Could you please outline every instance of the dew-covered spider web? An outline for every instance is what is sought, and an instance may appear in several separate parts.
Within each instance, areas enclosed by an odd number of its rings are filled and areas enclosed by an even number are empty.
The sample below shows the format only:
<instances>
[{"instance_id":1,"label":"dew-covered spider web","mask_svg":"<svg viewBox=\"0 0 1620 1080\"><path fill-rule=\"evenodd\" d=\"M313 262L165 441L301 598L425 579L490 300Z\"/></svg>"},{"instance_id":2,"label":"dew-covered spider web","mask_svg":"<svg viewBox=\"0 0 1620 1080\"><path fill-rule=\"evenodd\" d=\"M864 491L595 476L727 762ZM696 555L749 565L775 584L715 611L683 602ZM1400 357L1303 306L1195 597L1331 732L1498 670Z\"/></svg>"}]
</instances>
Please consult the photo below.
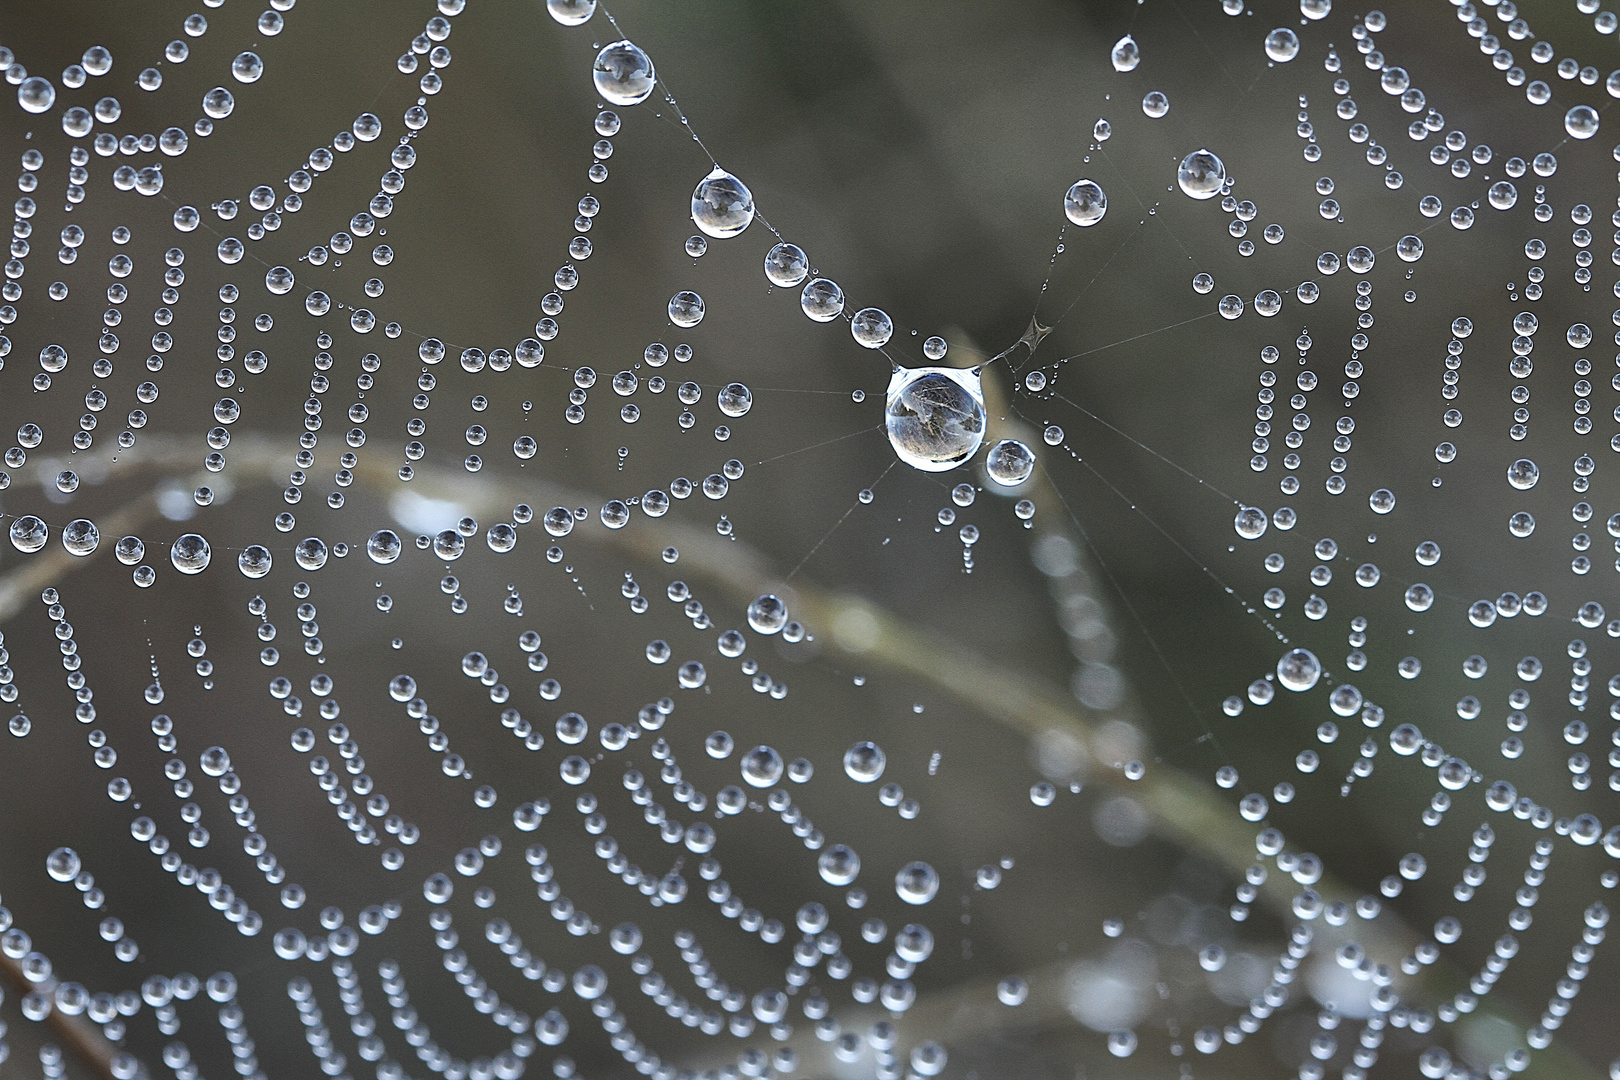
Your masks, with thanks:
<instances>
[{"instance_id":1,"label":"dew-covered spider web","mask_svg":"<svg viewBox=\"0 0 1620 1080\"><path fill-rule=\"evenodd\" d=\"M1324 0L981 4L455 0L88 3L0 0L1 139L18 172L0 318L0 702L0 1078L676 1078L1507 1077L1620 1078L1620 966L1603 950L1620 860L1620 352L1620 201L1618 15L1595 0L1413 2L1382 13Z\"/></svg>"}]
</instances>

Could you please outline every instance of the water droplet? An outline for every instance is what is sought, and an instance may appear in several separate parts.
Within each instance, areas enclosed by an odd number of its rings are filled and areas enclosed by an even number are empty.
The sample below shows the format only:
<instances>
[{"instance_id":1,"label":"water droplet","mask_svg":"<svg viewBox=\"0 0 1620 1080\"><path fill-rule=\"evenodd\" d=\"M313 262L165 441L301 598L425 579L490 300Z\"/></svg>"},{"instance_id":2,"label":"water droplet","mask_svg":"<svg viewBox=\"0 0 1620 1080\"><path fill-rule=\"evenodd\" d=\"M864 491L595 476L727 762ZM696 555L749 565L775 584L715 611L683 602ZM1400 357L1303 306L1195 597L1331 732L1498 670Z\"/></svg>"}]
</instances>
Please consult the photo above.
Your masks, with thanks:
<instances>
[{"instance_id":1,"label":"water droplet","mask_svg":"<svg viewBox=\"0 0 1620 1080\"><path fill-rule=\"evenodd\" d=\"M1013 440L1000 440L992 446L987 453L985 466L987 475L998 484L1004 487L1016 487L1028 479L1032 472L1036 461L1034 452L1024 443Z\"/></svg>"},{"instance_id":2,"label":"water droplet","mask_svg":"<svg viewBox=\"0 0 1620 1080\"><path fill-rule=\"evenodd\" d=\"M923 861L914 861L904 866L897 872L895 880L896 893L902 901L914 905L922 905L931 901L939 890L939 877L933 867Z\"/></svg>"},{"instance_id":3,"label":"water droplet","mask_svg":"<svg viewBox=\"0 0 1620 1080\"><path fill-rule=\"evenodd\" d=\"M1277 680L1286 688L1292 691L1301 692L1308 690L1315 686L1321 675L1322 671L1320 662L1314 654L1306 649L1296 648L1285 654L1277 664Z\"/></svg>"},{"instance_id":4,"label":"water droplet","mask_svg":"<svg viewBox=\"0 0 1620 1080\"><path fill-rule=\"evenodd\" d=\"M1273 30L1265 38L1264 46L1266 55L1273 61L1280 63L1291 61L1299 52L1300 42L1297 34L1290 28L1282 27Z\"/></svg>"},{"instance_id":5,"label":"water droplet","mask_svg":"<svg viewBox=\"0 0 1620 1080\"><path fill-rule=\"evenodd\" d=\"M886 765L886 756L877 744L870 742L860 742L851 747L844 755L844 769L849 778L860 783L873 783L883 775Z\"/></svg>"},{"instance_id":6,"label":"water droplet","mask_svg":"<svg viewBox=\"0 0 1620 1080\"><path fill-rule=\"evenodd\" d=\"M1088 227L1102 220L1107 210L1107 198L1101 187L1090 179L1081 179L1071 186L1065 195L1064 204L1065 213L1069 220L1079 226Z\"/></svg>"},{"instance_id":7,"label":"water droplet","mask_svg":"<svg viewBox=\"0 0 1620 1080\"><path fill-rule=\"evenodd\" d=\"M856 342L869 349L879 349L889 341L893 332L893 325L888 315L879 308L864 308L851 319L851 332Z\"/></svg>"},{"instance_id":8,"label":"water droplet","mask_svg":"<svg viewBox=\"0 0 1620 1080\"><path fill-rule=\"evenodd\" d=\"M817 278L806 285L801 294L801 306L807 317L818 322L829 322L842 314L844 306L844 296L842 290L836 283L824 278Z\"/></svg>"},{"instance_id":9,"label":"water droplet","mask_svg":"<svg viewBox=\"0 0 1620 1080\"><path fill-rule=\"evenodd\" d=\"M1178 169L1177 178L1178 185L1185 194L1197 200L1207 200L1220 193L1226 179L1225 167L1220 158L1206 149L1201 149L1185 156Z\"/></svg>"},{"instance_id":10,"label":"water droplet","mask_svg":"<svg viewBox=\"0 0 1620 1080\"><path fill-rule=\"evenodd\" d=\"M809 268L808 258L802 249L795 245L787 243L777 243L767 254L764 265L766 277L773 284L783 288L796 286L808 276Z\"/></svg>"},{"instance_id":11,"label":"water droplet","mask_svg":"<svg viewBox=\"0 0 1620 1080\"><path fill-rule=\"evenodd\" d=\"M211 557L211 550L207 540L198 534L187 533L176 539L171 546L171 561L175 568L184 574L192 575L202 572L209 564Z\"/></svg>"},{"instance_id":12,"label":"water droplet","mask_svg":"<svg viewBox=\"0 0 1620 1080\"><path fill-rule=\"evenodd\" d=\"M546 0L546 6L549 13L559 23L566 26L576 26L584 23L592 17L597 5L597 0Z\"/></svg>"},{"instance_id":13,"label":"water droplet","mask_svg":"<svg viewBox=\"0 0 1620 1080\"><path fill-rule=\"evenodd\" d=\"M753 198L748 188L734 176L717 166L695 188L691 202L691 213L693 221L703 233L715 238L727 238L735 236L747 229L754 216Z\"/></svg>"},{"instance_id":14,"label":"water droplet","mask_svg":"<svg viewBox=\"0 0 1620 1080\"><path fill-rule=\"evenodd\" d=\"M656 75L653 63L645 52L628 40L621 40L605 46L598 54L593 65L593 80L598 92L610 103L621 107L639 104L650 96L656 84Z\"/></svg>"},{"instance_id":15,"label":"water droplet","mask_svg":"<svg viewBox=\"0 0 1620 1080\"><path fill-rule=\"evenodd\" d=\"M1110 54L1110 59L1115 70L1122 73L1132 71L1139 65L1141 58L1140 48L1132 36L1126 35L1117 41L1112 48Z\"/></svg>"},{"instance_id":16,"label":"water droplet","mask_svg":"<svg viewBox=\"0 0 1620 1080\"><path fill-rule=\"evenodd\" d=\"M919 368L896 370L891 377L886 396L886 426L890 441L898 457L907 464L926 472L948 471L974 455L982 441L987 419L978 369Z\"/></svg>"}]
</instances>

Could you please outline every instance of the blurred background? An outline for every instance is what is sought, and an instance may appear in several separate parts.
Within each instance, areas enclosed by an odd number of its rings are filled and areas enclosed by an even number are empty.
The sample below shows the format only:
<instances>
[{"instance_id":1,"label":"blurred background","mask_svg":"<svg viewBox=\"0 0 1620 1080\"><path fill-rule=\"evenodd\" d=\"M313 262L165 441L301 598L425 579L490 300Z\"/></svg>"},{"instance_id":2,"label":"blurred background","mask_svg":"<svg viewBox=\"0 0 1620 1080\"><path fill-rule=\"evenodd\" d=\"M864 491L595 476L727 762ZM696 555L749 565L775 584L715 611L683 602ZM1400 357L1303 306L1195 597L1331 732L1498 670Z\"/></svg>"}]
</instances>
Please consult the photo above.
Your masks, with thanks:
<instances>
[{"instance_id":1,"label":"blurred background","mask_svg":"<svg viewBox=\"0 0 1620 1080\"><path fill-rule=\"evenodd\" d=\"M1561 978L1584 992L1529 1074L1598 1077L1616 1052L1602 1006L1617 984L1601 950L1580 979L1567 970L1611 859L1560 834L1579 813L1614 823L1608 696L1615 642L1572 618L1588 600L1617 606L1604 522L1614 505L1606 247L1611 138L1567 139L1560 118L1577 103L1607 108L1603 85L1560 79L1487 7L1481 16L1555 96L1532 107L1447 5L1390 10L1376 47L1427 93L1425 112L1405 113L1356 50L1364 12L1341 7L1309 26L1289 5L1145 4L615 4L612 17L656 62L661 92L626 109L598 183L592 58L619 34L605 16L563 27L538 3L474 0L452 18L436 93L398 63L435 12L428 4L291 6L274 35L248 6L203 7L206 34L183 31L191 6L0 3L0 45L57 89L50 112L0 111L0 131L35 202L0 392L1 431L40 425L0 504L53 527L44 552L0 552L0 628L30 733L0 746L0 900L30 941L6 954L4 1073L112 1075L120 1051L157 1076L178 1039L203 1075L372 1075L327 960L276 958L277 930L324 939L321 913L397 904L351 958L388 1054L409 1075L474 1073L512 1044L446 970L428 912L448 911L485 989L530 1019L558 1009L573 1033L527 1058L529 1076L754 1068L744 1048L795 1052L797 1076L929 1074L938 1041L954 1078L1411 1070L1430 1045L1482 1075L1524 1042ZM990 438L1021 438L1040 458L1034 478L1009 493L972 465L933 475L897 463L881 429L891 363L919 367L929 335L949 341L945 365L985 367ZM676 932L691 930L716 978L747 996L788 985L795 911L824 903L854 977L813 966L777 1032L708 1036L638 989L642 975L603 938L634 921L646 956L693 1009L733 1017L695 982ZM233 972L249 1045L231 1044L206 993L110 1021L25 1017L23 995L65 981L112 995L181 972ZM636 768L663 804L668 754L707 805L668 814L715 827L725 882L787 937L770 944L707 899L699 852L661 840L620 778ZM772 228L897 331L882 354L806 317L761 271ZM417 844L358 846L309 770L314 754L339 762L324 698ZM1251 395L1275 371L1278 418L1303 369L1317 374L1297 496L1282 494L1281 437L1256 473ZM631 1063L578 994L528 978L484 934L496 917L558 973L595 963L643 1053ZM717 821L714 804L749 746L813 764L809 782L783 784L807 830L765 804ZM690 192L712 166L702 147L751 187L761 218L690 257ZM1505 932L1538 839L1557 846L1517 957L1473 1013L1445 1015ZM1280 241L1241 255L1233 214L1176 189L1176 163L1207 146ZM110 95L121 108L96 134L189 133L184 154L91 152L79 181L61 115ZM190 865L216 871L264 925L249 937L129 836L145 815ZM1317 931L1293 984L1274 978L1306 883L1328 902L1378 897L1384 914ZM343 256L330 239L368 205L419 97L429 115L390 214ZM686 899L657 907L602 867L579 796L590 793L629 862L689 882ZM1614 42L1569 5L1523 6L1535 39L1607 74ZM1386 737L1404 722L1479 772L1435 826L1421 817L1441 785ZM539 367L463 371L462 349L511 350L531 335L565 262L579 270ZM257 868L199 755L222 745L285 880ZM693 497L613 532L598 508L714 473L742 464L723 501ZM1272 862L1265 884L1240 894L1262 824L1327 868L1302 885ZM1295 645L1321 658L1323 683L1260 708L1246 694ZM292 211L287 179L366 111L382 118L382 138L337 153ZM1354 939L1387 971L1400 1008L1376 1014L1333 952ZM444 1060L418 1061L377 974L392 959ZM818 876L811 834L859 851L864 908ZM407 673L466 769L453 777L388 683ZM896 806L844 775L843 752L863 739L883 746ZM1565 824L1553 830L1485 809L1484 787L1502 777ZM573 935L517 856L538 841L586 932ZM1483 201L1509 159L1556 153L1555 174L1522 176L1511 211ZM74 848L106 900L96 911L43 867L58 846ZM1103 186L1109 213L1089 229L1066 224L1061 197L1082 176ZM1548 614L1470 625L1471 602L1537 590ZM767 591L783 598L803 640L751 632L746 606ZM1380 731L1330 710L1329 690L1350 679L1387 713ZM1300 524L1245 541L1231 523L1242 505L1296 509ZM1400 962L1447 915L1464 927L1439 963L1402 974ZM915 921L933 932L930 958L885 972L894 930ZM668 697L664 726L610 751L598 734ZM1540 321L1531 379L1512 376L1513 316L1529 309ZM1429 158L1447 132L1492 152L1464 178ZM930 904L905 905L890 882L913 859L940 875ZM1490 880L1465 904L1452 893L1488 820ZM203 467L220 397L241 403L220 473ZM466 517L478 527L451 565L413 543ZM183 532L207 537L213 565L186 577L166 554ZM141 536L155 579L141 588L111 550L121 534ZM854 1000L861 977L913 986L905 1010ZM857 1053L841 1061L803 1005L822 997ZM93 557L65 555L55 529L78 517L99 524ZM162 191L147 198L112 183L120 164L162 166ZM312 1040L287 990L307 977L331 1038ZM1355 420L1341 495L1325 489L1339 417ZM1531 692L1520 756L1503 757L1510 691ZM1455 399L1440 394L1456 318L1471 319ZM66 620L95 706L58 678ZM1576 282L1575 206L1591 207L1592 277ZM251 188L274 188L279 226L252 240ZM59 74L99 44L112 70L71 89ZM599 200L588 261L567 253L585 195ZM1371 273L1319 273L1319 254L1375 250ZM701 325L672 326L667 300L687 288L705 297ZM589 511L566 538L548 537L537 518L553 505ZM399 561L377 566L362 550L381 527L405 538ZM236 99L206 138L192 127L216 84ZM1261 42L1282 25L1303 39L1293 62L1270 63ZM1352 142L1333 82L1344 77L1372 143ZM1392 898L1379 885L1411 851L1429 868ZM72 358L41 393L34 356L55 342ZM1235 1026L1271 985L1288 994L1252 1033ZM532 836L513 827L513 808L543 798L552 813ZM1510 439L1516 384L1535 394L1527 440ZM234 562L253 543L273 552L270 575L250 581ZM753 392L747 416L725 417L714 400L734 380ZM1540 463L1538 487L1509 489L1503 471L1519 456ZM360 402L367 439L345 466L345 411ZM501 843L474 878L452 866L485 836ZM125 963L97 928L111 915L139 947ZM583 367L595 370L581 424L563 416ZM313 399L325 421L308 465L296 460ZM264 77L243 85L228 70L244 49L263 57ZM184 251L179 300L162 297L168 248ZM589 784L565 784L558 764L575 752L593 761ZM318 572L293 560L305 536L335 552ZM553 726L571 710L591 725L577 750ZM500 722L506 708L545 738L533 751ZM497 555L483 533L517 520L516 549ZM1141 64L1116 72L1109 49L1130 33ZM435 871L458 885L442 909L422 895ZM196 794L170 798L172 757L186 763ZM106 330L120 337L109 376L91 369ZM501 674L481 685L461 672L474 650ZM265 685L280 676L304 702L298 718ZM1570 573L1576 535L1590 534L1590 574ZM401 481L415 417L427 452ZM1264 823L1238 815L1248 793L1271 800ZM1234 1032L1211 1057L1193 1043L1204 1029ZM84 230L71 265L57 259L66 226ZM1402 600L1421 581L1438 595L1421 614ZM263 286L278 264L298 278L285 296ZM1595 400L1590 435L1571 428L1581 397ZM48 979L26 984L28 953L50 957ZM1590 350L1564 344L1577 321L1597 330ZM1444 115L1423 141L1405 129L1431 109ZM117 434L134 408L149 417L125 448ZM715 730L737 744L723 761L703 751ZM1541 523L1522 540L1505 528L1517 510ZM1253 310L1263 288L1285 298L1275 318ZM701 689L678 684L685 661L706 665ZM1413 264L1392 250L1409 233L1426 245ZM1227 293L1249 304L1235 322L1215 313ZM1545 664L1539 684L1513 674L1526 655ZM741 658L716 646L730 628L748 638ZM679 382L702 389L682 428ZM422 363L426 338L447 343L444 363ZM639 380L628 400L607 385L623 370ZM1412 558L1424 539L1445 552L1436 566ZM692 353L653 367L649 344ZM187 802L212 836L194 849ZM518 644L538 632L544 670Z\"/></svg>"}]
</instances>

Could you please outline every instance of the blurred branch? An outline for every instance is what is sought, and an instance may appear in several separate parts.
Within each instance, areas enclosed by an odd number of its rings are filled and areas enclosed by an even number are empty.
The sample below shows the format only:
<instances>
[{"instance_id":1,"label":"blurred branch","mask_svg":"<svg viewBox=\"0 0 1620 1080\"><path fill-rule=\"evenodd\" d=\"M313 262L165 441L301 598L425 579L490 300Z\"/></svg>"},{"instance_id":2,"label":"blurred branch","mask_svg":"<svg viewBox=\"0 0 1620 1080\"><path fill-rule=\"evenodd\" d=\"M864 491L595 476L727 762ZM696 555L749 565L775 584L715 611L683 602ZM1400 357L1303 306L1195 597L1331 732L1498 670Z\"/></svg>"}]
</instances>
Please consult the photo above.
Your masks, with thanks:
<instances>
[{"instance_id":1,"label":"blurred branch","mask_svg":"<svg viewBox=\"0 0 1620 1080\"><path fill-rule=\"evenodd\" d=\"M81 1016L71 1016L53 1007L44 1022L66 1048L102 1080L113 1080L112 1059L119 1052L94 1025ZM0 982L9 983L20 996L35 990L46 990L53 984L49 983L37 985L28 981L17 961L0 952Z\"/></svg>"}]
</instances>

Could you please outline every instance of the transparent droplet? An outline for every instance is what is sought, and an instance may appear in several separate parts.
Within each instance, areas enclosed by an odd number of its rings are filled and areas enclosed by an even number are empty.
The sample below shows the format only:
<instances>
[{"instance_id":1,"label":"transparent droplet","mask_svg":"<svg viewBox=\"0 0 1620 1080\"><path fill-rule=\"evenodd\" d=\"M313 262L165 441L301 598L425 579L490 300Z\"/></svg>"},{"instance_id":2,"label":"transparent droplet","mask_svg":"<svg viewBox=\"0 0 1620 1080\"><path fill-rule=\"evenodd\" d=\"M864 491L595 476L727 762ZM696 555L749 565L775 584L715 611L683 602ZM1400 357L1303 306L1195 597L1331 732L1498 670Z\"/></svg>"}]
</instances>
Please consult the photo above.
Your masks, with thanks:
<instances>
[{"instance_id":1,"label":"transparent droplet","mask_svg":"<svg viewBox=\"0 0 1620 1080\"><path fill-rule=\"evenodd\" d=\"M844 769L849 778L860 783L873 783L882 776L886 766L886 756L880 747L872 742L860 742L851 747L844 755Z\"/></svg>"},{"instance_id":2,"label":"transparent droplet","mask_svg":"<svg viewBox=\"0 0 1620 1080\"><path fill-rule=\"evenodd\" d=\"M1588 105L1581 104L1569 109L1564 119L1565 130L1573 138L1586 141L1597 134L1600 122L1598 111Z\"/></svg>"},{"instance_id":3,"label":"transparent droplet","mask_svg":"<svg viewBox=\"0 0 1620 1080\"><path fill-rule=\"evenodd\" d=\"M778 243L770 249L766 256L764 266L766 277L773 284L783 288L798 286L809 274L809 265L807 256L803 250L795 245L787 243Z\"/></svg>"},{"instance_id":4,"label":"transparent droplet","mask_svg":"<svg viewBox=\"0 0 1620 1080\"><path fill-rule=\"evenodd\" d=\"M785 605L775 594L763 594L751 602L747 610L747 619L750 626L756 633L770 635L779 632L788 622L788 612Z\"/></svg>"},{"instance_id":5,"label":"transparent droplet","mask_svg":"<svg viewBox=\"0 0 1620 1080\"><path fill-rule=\"evenodd\" d=\"M645 52L628 40L621 40L605 46L598 54L593 65L593 80L598 91L611 105L631 106L646 100L651 94L656 84L656 75L653 63Z\"/></svg>"},{"instance_id":6,"label":"transparent droplet","mask_svg":"<svg viewBox=\"0 0 1620 1080\"><path fill-rule=\"evenodd\" d=\"M895 880L896 893L902 901L914 905L926 904L934 898L939 889L939 877L934 868L925 862L915 861L904 866L897 872Z\"/></svg>"},{"instance_id":7,"label":"transparent droplet","mask_svg":"<svg viewBox=\"0 0 1620 1080\"><path fill-rule=\"evenodd\" d=\"M36 114L46 112L53 106L56 96L55 87L47 80L37 76L31 76L22 80L18 87L18 102L26 112Z\"/></svg>"},{"instance_id":8,"label":"transparent droplet","mask_svg":"<svg viewBox=\"0 0 1620 1080\"><path fill-rule=\"evenodd\" d=\"M211 550L207 540L198 534L188 533L176 539L171 546L171 562L181 573L190 575L202 572L209 564L211 557Z\"/></svg>"},{"instance_id":9,"label":"transparent droplet","mask_svg":"<svg viewBox=\"0 0 1620 1080\"><path fill-rule=\"evenodd\" d=\"M864 347L871 349L880 348L890 340L893 332L893 324L888 315L879 308L866 308L856 313L851 320L851 333L855 340Z\"/></svg>"},{"instance_id":10,"label":"transparent droplet","mask_svg":"<svg viewBox=\"0 0 1620 1080\"><path fill-rule=\"evenodd\" d=\"M264 73L264 63L258 55L250 51L245 51L236 56L231 64L232 77L243 84L256 82Z\"/></svg>"},{"instance_id":11,"label":"transparent droplet","mask_svg":"<svg viewBox=\"0 0 1620 1080\"><path fill-rule=\"evenodd\" d=\"M858 876L861 864L859 856L853 849L841 844L836 844L821 853L818 859L818 870L823 880L832 885L841 887L851 884Z\"/></svg>"},{"instance_id":12,"label":"transparent droplet","mask_svg":"<svg viewBox=\"0 0 1620 1080\"><path fill-rule=\"evenodd\" d=\"M751 786L757 788L767 788L775 785L780 779L784 770L784 763L780 754L772 747L760 745L744 754L740 762L743 779Z\"/></svg>"},{"instance_id":13,"label":"transparent droplet","mask_svg":"<svg viewBox=\"0 0 1620 1080\"><path fill-rule=\"evenodd\" d=\"M927 472L948 471L974 455L983 440L986 418L981 379L977 369L921 368L896 370L891 377L886 396L886 426L890 441L901 461Z\"/></svg>"},{"instance_id":14,"label":"transparent droplet","mask_svg":"<svg viewBox=\"0 0 1620 1080\"><path fill-rule=\"evenodd\" d=\"M1079 226L1088 227L1103 219L1107 209L1107 198L1101 187L1090 179L1081 179L1071 186L1065 195L1064 204L1065 213L1069 220Z\"/></svg>"},{"instance_id":15,"label":"transparent droplet","mask_svg":"<svg viewBox=\"0 0 1620 1080\"><path fill-rule=\"evenodd\" d=\"M1206 149L1201 149L1185 156L1178 169L1177 184L1183 192L1194 199L1207 200L1220 193L1226 178L1225 167L1220 158Z\"/></svg>"},{"instance_id":16,"label":"transparent droplet","mask_svg":"<svg viewBox=\"0 0 1620 1080\"><path fill-rule=\"evenodd\" d=\"M367 555L374 562L385 565L394 562L402 552L403 548L401 539L393 530L383 529L377 531L368 539L366 547Z\"/></svg>"},{"instance_id":17,"label":"transparent droplet","mask_svg":"<svg viewBox=\"0 0 1620 1080\"><path fill-rule=\"evenodd\" d=\"M241 573L249 579L257 579L265 576L271 571L273 560L271 552L264 546L255 544L244 548L238 557L238 566Z\"/></svg>"},{"instance_id":18,"label":"transparent droplet","mask_svg":"<svg viewBox=\"0 0 1620 1080\"><path fill-rule=\"evenodd\" d=\"M807 317L818 322L828 322L842 314L844 306L844 296L842 290L836 283L824 278L817 278L806 285L801 294L801 306Z\"/></svg>"},{"instance_id":19,"label":"transparent droplet","mask_svg":"<svg viewBox=\"0 0 1620 1080\"><path fill-rule=\"evenodd\" d=\"M692 291L683 291L675 294L669 302L668 310L671 321L676 325L685 328L694 326L701 322L705 313L705 304L701 296Z\"/></svg>"},{"instance_id":20,"label":"transparent droplet","mask_svg":"<svg viewBox=\"0 0 1620 1080\"><path fill-rule=\"evenodd\" d=\"M1139 65L1141 58L1140 49L1132 36L1127 35L1117 41L1112 48L1110 54L1110 59L1115 70L1122 73L1132 71Z\"/></svg>"},{"instance_id":21,"label":"transparent droplet","mask_svg":"<svg viewBox=\"0 0 1620 1080\"><path fill-rule=\"evenodd\" d=\"M1278 681L1286 688L1292 691L1301 692L1308 690L1315 686L1322 672L1321 663L1311 651L1301 648L1296 648L1285 654L1279 661L1277 667Z\"/></svg>"},{"instance_id":22,"label":"transparent droplet","mask_svg":"<svg viewBox=\"0 0 1620 1080\"><path fill-rule=\"evenodd\" d=\"M92 554L99 544L100 534L94 523L86 519L75 519L63 528L61 538L64 548L72 555L82 557Z\"/></svg>"},{"instance_id":23,"label":"transparent droplet","mask_svg":"<svg viewBox=\"0 0 1620 1080\"><path fill-rule=\"evenodd\" d=\"M49 876L59 882L72 881L80 873L81 861L79 856L72 848L60 847L53 850L47 857L46 866Z\"/></svg>"},{"instance_id":24,"label":"transparent droplet","mask_svg":"<svg viewBox=\"0 0 1620 1080\"><path fill-rule=\"evenodd\" d=\"M1290 61L1298 54L1300 47L1298 35L1291 28L1281 27L1270 32L1265 38L1264 47L1266 55L1274 62L1283 63Z\"/></svg>"},{"instance_id":25,"label":"transparent droplet","mask_svg":"<svg viewBox=\"0 0 1620 1080\"><path fill-rule=\"evenodd\" d=\"M991 447L986 456L985 468L988 476L995 482L1004 487L1015 487L1026 481L1032 473L1036 460L1034 452L1024 443L1014 440L1000 440Z\"/></svg>"},{"instance_id":26,"label":"transparent droplet","mask_svg":"<svg viewBox=\"0 0 1620 1080\"><path fill-rule=\"evenodd\" d=\"M295 561L304 569L312 571L317 570L324 566L328 557L328 548L323 541L315 537L310 537L300 541L295 547L294 552Z\"/></svg>"},{"instance_id":27,"label":"transparent droplet","mask_svg":"<svg viewBox=\"0 0 1620 1080\"><path fill-rule=\"evenodd\" d=\"M754 203L749 189L734 176L717 166L695 188L691 201L691 215L694 222L703 233L715 238L727 238L738 235L748 227L754 217Z\"/></svg>"},{"instance_id":28,"label":"transparent droplet","mask_svg":"<svg viewBox=\"0 0 1620 1080\"><path fill-rule=\"evenodd\" d=\"M566 26L573 26L582 24L591 18L597 6L597 0L546 0L546 6L549 14L559 23Z\"/></svg>"}]
</instances>

